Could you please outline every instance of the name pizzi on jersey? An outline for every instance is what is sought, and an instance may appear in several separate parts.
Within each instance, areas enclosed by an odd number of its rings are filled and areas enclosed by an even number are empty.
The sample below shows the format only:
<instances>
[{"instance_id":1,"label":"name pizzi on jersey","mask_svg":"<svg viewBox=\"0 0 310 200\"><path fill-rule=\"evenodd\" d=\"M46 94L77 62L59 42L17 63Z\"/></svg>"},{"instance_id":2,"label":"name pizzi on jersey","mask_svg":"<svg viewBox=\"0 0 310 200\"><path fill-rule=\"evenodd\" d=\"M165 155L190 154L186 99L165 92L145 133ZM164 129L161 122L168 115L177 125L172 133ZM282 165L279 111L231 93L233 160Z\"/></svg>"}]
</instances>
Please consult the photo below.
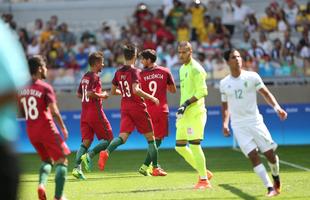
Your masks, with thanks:
<instances>
[{"instance_id":1,"label":"name pizzi on jersey","mask_svg":"<svg viewBox=\"0 0 310 200\"><path fill-rule=\"evenodd\" d=\"M42 94L43 93L39 91L34 89L23 89L22 91L21 89L20 95L27 96L29 95L34 96L41 98Z\"/></svg>"},{"instance_id":2,"label":"name pizzi on jersey","mask_svg":"<svg viewBox=\"0 0 310 200\"><path fill-rule=\"evenodd\" d=\"M144 79L145 81L155 79L163 79L163 77L164 79L163 74L150 74L152 75L148 75L144 77Z\"/></svg>"},{"instance_id":3,"label":"name pizzi on jersey","mask_svg":"<svg viewBox=\"0 0 310 200\"><path fill-rule=\"evenodd\" d=\"M85 84L89 84L89 80L87 79L82 79L82 82L80 83Z\"/></svg>"}]
</instances>

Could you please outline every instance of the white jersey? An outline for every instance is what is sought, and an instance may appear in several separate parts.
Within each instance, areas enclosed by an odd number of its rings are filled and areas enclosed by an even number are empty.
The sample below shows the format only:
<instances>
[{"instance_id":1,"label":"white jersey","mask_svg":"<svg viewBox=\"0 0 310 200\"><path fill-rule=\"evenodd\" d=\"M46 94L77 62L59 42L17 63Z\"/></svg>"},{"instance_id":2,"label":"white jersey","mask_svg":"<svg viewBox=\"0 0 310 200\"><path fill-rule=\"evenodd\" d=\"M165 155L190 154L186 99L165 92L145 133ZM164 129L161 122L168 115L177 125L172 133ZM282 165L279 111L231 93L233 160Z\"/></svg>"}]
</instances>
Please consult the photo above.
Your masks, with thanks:
<instances>
[{"instance_id":1,"label":"white jersey","mask_svg":"<svg viewBox=\"0 0 310 200\"><path fill-rule=\"evenodd\" d=\"M247 126L247 125L260 122L263 122L263 118L259 112L257 104L257 91L265 86L260 76L255 72L246 71L242 70L239 77L235 78L230 75L227 76L220 81L221 102L228 102L228 108L230 115L231 123L233 127Z\"/></svg>"}]
</instances>

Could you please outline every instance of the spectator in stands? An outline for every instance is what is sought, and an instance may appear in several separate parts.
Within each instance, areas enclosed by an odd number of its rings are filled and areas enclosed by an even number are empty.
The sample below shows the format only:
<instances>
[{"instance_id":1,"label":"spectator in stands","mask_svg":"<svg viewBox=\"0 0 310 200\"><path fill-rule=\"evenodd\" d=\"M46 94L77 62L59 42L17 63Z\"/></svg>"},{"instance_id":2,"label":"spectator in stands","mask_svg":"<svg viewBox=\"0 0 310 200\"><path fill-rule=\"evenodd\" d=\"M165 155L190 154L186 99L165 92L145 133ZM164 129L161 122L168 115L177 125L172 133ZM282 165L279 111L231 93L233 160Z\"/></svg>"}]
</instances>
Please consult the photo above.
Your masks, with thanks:
<instances>
[{"instance_id":1,"label":"spectator in stands","mask_svg":"<svg viewBox=\"0 0 310 200\"><path fill-rule=\"evenodd\" d=\"M265 33L266 32L260 32L259 37L259 39L258 46L262 47L265 53L269 55L270 55L272 50L273 46L270 40L269 41Z\"/></svg>"},{"instance_id":2,"label":"spectator in stands","mask_svg":"<svg viewBox=\"0 0 310 200\"><path fill-rule=\"evenodd\" d=\"M248 54L253 58L255 59L253 60L258 60L264 56L265 54L265 52L262 47L261 47L257 45L257 41L255 39L251 39L251 47L248 51Z\"/></svg>"},{"instance_id":3,"label":"spectator in stands","mask_svg":"<svg viewBox=\"0 0 310 200\"><path fill-rule=\"evenodd\" d=\"M229 30L231 36L234 32L234 10L232 0L224 0L224 2L223 0L219 6L220 10L221 10L222 14L221 16L223 25Z\"/></svg>"},{"instance_id":4,"label":"spectator in stands","mask_svg":"<svg viewBox=\"0 0 310 200\"><path fill-rule=\"evenodd\" d=\"M250 33L255 32L258 30L259 26L255 15L254 14L250 14L247 18L246 25L246 31L247 29Z\"/></svg>"},{"instance_id":5,"label":"spectator in stands","mask_svg":"<svg viewBox=\"0 0 310 200\"><path fill-rule=\"evenodd\" d=\"M197 41L198 39L198 33L203 27L203 25L204 15L207 10L207 8L199 1L201 0L194 0L190 5L188 9L188 11L191 15L191 28L192 26L191 33L191 41ZM180 41L190 41L188 40L177 40ZM184 20L182 20L182 24L184 24Z\"/></svg>"},{"instance_id":6,"label":"spectator in stands","mask_svg":"<svg viewBox=\"0 0 310 200\"><path fill-rule=\"evenodd\" d=\"M280 62L280 61L282 58L282 44L281 40L277 38L277 39L274 40L274 47L271 52L271 58L276 61Z\"/></svg>"},{"instance_id":7,"label":"spectator in stands","mask_svg":"<svg viewBox=\"0 0 310 200\"><path fill-rule=\"evenodd\" d=\"M146 33L144 34L143 49L151 49L156 50L156 43L153 39L153 35L150 33Z\"/></svg>"},{"instance_id":8,"label":"spectator in stands","mask_svg":"<svg viewBox=\"0 0 310 200\"><path fill-rule=\"evenodd\" d=\"M239 25L244 23L248 15L252 14L254 13L253 9L246 5L244 5L242 0L235 0L235 4L233 5L234 11L234 21Z\"/></svg>"},{"instance_id":9,"label":"spectator in stands","mask_svg":"<svg viewBox=\"0 0 310 200\"><path fill-rule=\"evenodd\" d=\"M214 35L215 33L215 28L213 22L211 21L211 17L209 15L205 15L204 18L204 26L202 30L201 31L200 30L198 34L199 36L199 40L200 42L204 42L209 41L209 39L210 35Z\"/></svg>"},{"instance_id":10,"label":"spectator in stands","mask_svg":"<svg viewBox=\"0 0 310 200\"><path fill-rule=\"evenodd\" d=\"M230 33L227 28L223 25L220 17L216 17L214 20L214 21L215 37L219 39L221 39L225 36L223 35L229 35Z\"/></svg>"},{"instance_id":11,"label":"spectator in stands","mask_svg":"<svg viewBox=\"0 0 310 200\"><path fill-rule=\"evenodd\" d=\"M296 48L294 43L291 40L290 35L290 31L286 31L285 33L284 31L284 39L283 46L285 50L289 55L293 56L295 53Z\"/></svg>"},{"instance_id":12,"label":"spectator in stands","mask_svg":"<svg viewBox=\"0 0 310 200\"><path fill-rule=\"evenodd\" d=\"M39 38L40 36L43 31L43 20L41 18L37 18L35 21L33 31L32 29L32 33L34 36Z\"/></svg>"},{"instance_id":13,"label":"spectator in stands","mask_svg":"<svg viewBox=\"0 0 310 200\"><path fill-rule=\"evenodd\" d=\"M80 67L80 69L85 71L86 69L87 71L88 61L88 55L84 50L83 46L81 46L78 48L78 52L75 56L75 58L77 62Z\"/></svg>"},{"instance_id":14,"label":"spectator in stands","mask_svg":"<svg viewBox=\"0 0 310 200\"><path fill-rule=\"evenodd\" d=\"M66 46L66 47L70 49L71 48L74 46L75 46L76 42L76 38L73 32L72 32L68 30L68 26L65 22L61 24L59 28L59 37L60 41L64 43Z\"/></svg>"},{"instance_id":15,"label":"spectator in stands","mask_svg":"<svg viewBox=\"0 0 310 200\"><path fill-rule=\"evenodd\" d=\"M247 51L248 50L251 48L251 43L250 38L251 40L251 35L249 31L248 30L244 30L243 33L243 37L241 41L239 40L236 41L234 45L237 49L243 49Z\"/></svg>"},{"instance_id":16,"label":"spectator in stands","mask_svg":"<svg viewBox=\"0 0 310 200\"><path fill-rule=\"evenodd\" d=\"M176 30L181 20L182 19L184 18L186 11L185 5L179 0L173 0L173 5L174 5L172 9L171 9L167 18L166 25L170 27L172 32L175 33Z\"/></svg>"},{"instance_id":17,"label":"spectator in stands","mask_svg":"<svg viewBox=\"0 0 310 200\"><path fill-rule=\"evenodd\" d=\"M30 41L30 44L28 44L27 49L27 56L31 57L35 55L39 55L40 53L40 45L38 41L38 38L35 36L33 36Z\"/></svg>"},{"instance_id":18,"label":"spectator in stands","mask_svg":"<svg viewBox=\"0 0 310 200\"><path fill-rule=\"evenodd\" d=\"M306 5L302 5L301 4L300 9L296 18L296 28L298 32L303 32L303 30L305 26L309 26L310 24L310 13L308 13L309 11L308 12L307 7ZM309 3L308 2L310 8L310 1Z\"/></svg>"},{"instance_id":19,"label":"spectator in stands","mask_svg":"<svg viewBox=\"0 0 310 200\"><path fill-rule=\"evenodd\" d=\"M166 66L171 70L179 61L178 56L175 49L172 45L170 45L167 47L168 53L164 58L164 59L166 62Z\"/></svg>"},{"instance_id":20,"label":"spectator in stands","mask_svg":"<svg viewBox=\"0 0 310 200\"><path fill-rule=\"evenodd\" d=\"M51 19L49 20L51 25L53 29L54 30L58 30L59 26L58 28L58 16L57 15L53 15L49 18Z\"/></svg>"},{"instance_id":21,"label":"spectator in stands","mask_svg":"<svg viewBox=\"0 0 310 200\"><path fill-rule=\"evenodd\" d=\"M149 13L150 12L146 4L144 3L139 3L137 6L135 11L133 15L135 20L139 25L140 23L140 22L144 20L144 19Z\"/></svg>"},{"instance_id":22,"label":"spectator in stands","mask_svg":"<svg viewBox=\"0 0 310 200\"><path fill-rule=\"evenodd\" d=\"M180 23L177 29L177 40L178 42L185 41L190 41L190 29L188 25L185 20L184 18ZM192 30L192 34L195 32L196 35L196 31L197 30ZM193 39L193 35L192 36L192 38L195 42L196 40L196 36Z\"/></svg>"},{"instance_id":23,"label":"spectator in stands","mask_svg":"<svg viewBox=\"0 0 310 200\"><path fill-rule=\"evenodd\" d=\"M273 31L277 30L277 20L275 16L270 7L267 7L265 10L266 15L261 18L260 21L260 29L263 31L269 32L273 32Z\"/></svg>"},{"instance_id":24,"label":"spectator in stands","mask_svg":"<svg viewBox=\"0 0 310 200\"><path fill-rule=\"evenodd\" d=\"M290 26L286 18L286 17L285 13L283 9L282 9L277 13L278 19L278 23L277 30L280 32L284 32L289 30L290 28Z\"/></svg>"},{"instance_id":25,"label":"spectator in stands","mask_svg":"<svg viewBox=\"0 0 310 200\"><path fill-rule=\"evenodd\" d=\"M27 30L24 28L19 28L18 31L19 41L21 44L25 52L27 49L27 47L29 43L29 38Z\"/></svg>"},{"instance_id":26,"label":"spectator in stands","mask_svg":"<svg viewBox=\"0 0 310 200\"><path fill-rule=\"evenodd\" d=\"M298 13L298 9L299 7L296 1L294 0L285 0L284 8L283 8L286 15L286 18L291 28L295 29L296 22L296 18Z\"/></svg>"},{"instance_id":27,"label":"spectator in stands","mask_svg":"<svg viewBox=\"0 0 310 200\"><path fill-rule=\"evenodd\" d=\"M47 21L44 29L41 33L40 38L40 43L43 44L47 42L52 38L54 37L56 33L51 22L49 21Z\"/></svg>"}]
</instances>

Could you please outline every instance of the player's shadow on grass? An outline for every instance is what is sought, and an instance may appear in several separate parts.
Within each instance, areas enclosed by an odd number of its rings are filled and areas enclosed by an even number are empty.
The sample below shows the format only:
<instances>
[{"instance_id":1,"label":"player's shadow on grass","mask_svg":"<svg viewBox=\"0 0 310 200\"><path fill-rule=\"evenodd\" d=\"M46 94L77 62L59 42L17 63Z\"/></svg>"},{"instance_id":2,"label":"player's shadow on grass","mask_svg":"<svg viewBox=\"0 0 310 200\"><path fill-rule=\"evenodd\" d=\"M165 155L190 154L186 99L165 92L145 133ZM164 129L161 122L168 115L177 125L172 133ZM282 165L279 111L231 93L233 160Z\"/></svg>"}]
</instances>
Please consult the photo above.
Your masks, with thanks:
<instances>
[{"instance_id":1,"label":"player's shadow on grass","mask_svg":"<svg viewBox=\"0 0 310 200\"><path fill-rule=\"evenodd\" d=\"M234 194L243 199L250 200L257 200L257 198L246 193L245 193L241 190L240 189L230 185L226 184L219 184L219 186L226 190L227 190Z\"/></svg>"}]
</instances>

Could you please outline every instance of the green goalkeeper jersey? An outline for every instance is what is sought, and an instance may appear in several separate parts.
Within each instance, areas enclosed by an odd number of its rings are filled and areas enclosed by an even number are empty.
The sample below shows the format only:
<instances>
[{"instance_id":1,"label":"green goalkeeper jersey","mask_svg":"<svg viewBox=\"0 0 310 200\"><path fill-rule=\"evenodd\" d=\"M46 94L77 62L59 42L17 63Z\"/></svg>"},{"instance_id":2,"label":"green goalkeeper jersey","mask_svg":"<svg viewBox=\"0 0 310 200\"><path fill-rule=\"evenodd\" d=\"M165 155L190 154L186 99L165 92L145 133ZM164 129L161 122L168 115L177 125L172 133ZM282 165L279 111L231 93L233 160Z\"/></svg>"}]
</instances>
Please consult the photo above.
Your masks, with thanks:
<instances>
[{"instance_id":1,"label":"green goalkeeper jersey","mask_svg":"<svg viewBox=\"0 0 310 200\"><path fill-rule=\"evenodd\" d=\"M181 105L187 100L194 96L198 99L198 100L187 107L184 114L189 115L191 115L197 113L205 112L206 111L205 106L205 101L204 97L207 96L208 92L206 82L207 74L204 69L196 60L192 59L191 60L187 65L183 64L180 69L179 73L180 79L180 89L181 93L180 104Z\"/></svg>"}]
</instances>

